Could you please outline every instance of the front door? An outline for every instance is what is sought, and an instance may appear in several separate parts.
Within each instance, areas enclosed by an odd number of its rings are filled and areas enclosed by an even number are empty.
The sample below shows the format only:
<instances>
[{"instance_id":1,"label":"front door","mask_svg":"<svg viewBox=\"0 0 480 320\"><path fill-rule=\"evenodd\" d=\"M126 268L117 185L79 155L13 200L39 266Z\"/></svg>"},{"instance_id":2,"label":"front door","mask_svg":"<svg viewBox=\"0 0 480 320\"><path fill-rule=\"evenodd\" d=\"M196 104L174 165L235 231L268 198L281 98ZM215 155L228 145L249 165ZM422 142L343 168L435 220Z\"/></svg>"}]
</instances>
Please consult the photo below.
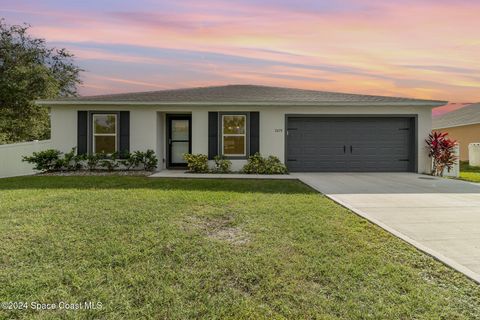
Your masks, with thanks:
<instances>
[{"instance_id":1,"label":"front door","mask_svg":"<svg viewBox=\"0 0 480 320\"><path fill-rule=\"evenodd\" d=\"M183 154L191 152L191 115L167 115L167 141L168 145L167 147L168 157L167 168L179 168L186 167L186 162L183 158Z\"/></svg>"}]
</instances>

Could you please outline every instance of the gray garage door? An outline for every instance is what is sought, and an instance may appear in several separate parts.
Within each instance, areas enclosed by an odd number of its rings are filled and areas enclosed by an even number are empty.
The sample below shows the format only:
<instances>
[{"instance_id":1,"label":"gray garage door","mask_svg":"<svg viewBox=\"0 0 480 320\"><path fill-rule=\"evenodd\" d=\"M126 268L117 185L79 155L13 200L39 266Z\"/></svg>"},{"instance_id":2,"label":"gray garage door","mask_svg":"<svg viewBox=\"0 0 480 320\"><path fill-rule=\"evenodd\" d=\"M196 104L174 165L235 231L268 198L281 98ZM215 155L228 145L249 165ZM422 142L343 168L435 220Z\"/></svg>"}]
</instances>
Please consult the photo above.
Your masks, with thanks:
<instances>
[{"instance_id":1,"label":"gray garage door","mask_svg":"<svg viewBox=\"0 0 480 320\"><path fill-rule=\"evenodd\" d=\"M398 172L415 171L415 152L414 148L415 128L414 118L389 118L379 117L365 118L301 117L289 117L287 121L287 168L293 172L298 171L311 172L320 171L343 172L372 172L376 171L383 172Z\"/></svg>"}]
</instances>

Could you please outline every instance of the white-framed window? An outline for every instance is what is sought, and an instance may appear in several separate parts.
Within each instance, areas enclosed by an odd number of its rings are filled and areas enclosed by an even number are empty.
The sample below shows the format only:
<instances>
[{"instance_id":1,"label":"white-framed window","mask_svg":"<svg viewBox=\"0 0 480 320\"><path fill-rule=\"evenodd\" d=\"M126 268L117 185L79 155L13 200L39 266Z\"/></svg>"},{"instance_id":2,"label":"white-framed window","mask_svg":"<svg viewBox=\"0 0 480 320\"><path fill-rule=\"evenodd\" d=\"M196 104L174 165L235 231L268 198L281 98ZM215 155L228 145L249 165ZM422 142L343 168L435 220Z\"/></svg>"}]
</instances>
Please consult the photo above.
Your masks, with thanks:
<instances>
[{"instance_id":1,"label":"white-framed window","mask_svg":"<svg viewBox=\"0 0 480 320\"><path fill-rule=\"evenodd\" d=\"M247 119L246 115L234 115L226 114L222 116L222 136L221 140L222 148L222 154L226 156L246 156L246 145L247 147L246 134L247 130L246 125Z\"/></svg>"},{"instance_id":2,"label":"white-framed window","mask_svg":"<svg viewBox=\"0 0 480 320\"><path fill-rule=\"evenodd\" d=\"M92 153L102 153L111 154L117 151L117 114L92 114Z\"/></svg>"}]
</instances>

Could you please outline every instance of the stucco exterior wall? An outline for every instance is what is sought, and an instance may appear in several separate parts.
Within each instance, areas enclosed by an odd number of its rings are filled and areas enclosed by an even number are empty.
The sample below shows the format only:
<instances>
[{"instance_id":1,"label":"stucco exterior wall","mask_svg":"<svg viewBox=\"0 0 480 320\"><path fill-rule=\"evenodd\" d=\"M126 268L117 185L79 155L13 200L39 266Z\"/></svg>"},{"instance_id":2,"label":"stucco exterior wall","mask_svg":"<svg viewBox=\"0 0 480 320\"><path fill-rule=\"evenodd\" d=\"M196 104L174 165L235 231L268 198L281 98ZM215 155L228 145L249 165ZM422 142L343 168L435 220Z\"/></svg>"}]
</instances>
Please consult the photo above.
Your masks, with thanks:
<instances>
[{"instance_id":1,"label":"stucco exterior wall","mask_svg":"<svg viewBox=\"0 0 480 320\"><path fill-rule=\"evenodd\" d=\"M423 106L419 107L377 106L368 107L356 106L254 106L218 106L201 106L197 105L187 106L127 106L123 105L115 106L90 105L86 106L62 106L56 105L51 107L52 120L52 142L54 147L63 151L68 151L77 144L77 110L116 111L130 110L130 150L139 150L154 149L159 158L160 169L165 167L165 114L170 113L192 114L192 152L208 154L208 111L240 112L260 111L260 152L264 155L274 155L284 161L285 147L285 115L290 114L349 115L416 115L418 120L417 150L418 154L418 172L428 172L430 165L424 142L431 130L431 108ZM233 169L240 169L246 160L233 160Z\"/></svg>"},{"instance_id":2,"label":"stucco exterior wall","mask_svg":"<svg viewBox=\"0 0 480 320\"><path fill-rule=\"evenodd\" d=\"M447 132L449 137L455 140L459 143L460 149L460 157L461 161L468 161L469 157L468 148L468 144L473 143L480 142L480 124L472 124L474 125L469 125L447 128L436 129L432 131Z\"/></svg>"}]
</instances>

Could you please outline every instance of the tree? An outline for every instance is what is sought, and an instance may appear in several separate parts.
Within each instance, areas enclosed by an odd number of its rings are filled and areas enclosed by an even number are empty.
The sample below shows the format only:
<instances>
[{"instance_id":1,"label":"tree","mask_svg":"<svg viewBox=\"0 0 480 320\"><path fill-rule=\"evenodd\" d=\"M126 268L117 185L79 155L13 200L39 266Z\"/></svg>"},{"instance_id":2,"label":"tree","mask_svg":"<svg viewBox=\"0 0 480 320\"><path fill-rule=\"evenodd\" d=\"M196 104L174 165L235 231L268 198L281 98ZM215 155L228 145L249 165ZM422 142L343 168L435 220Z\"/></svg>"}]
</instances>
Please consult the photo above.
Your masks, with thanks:
<instances>
[{"instance_id":1,"label":"tree","mask_svg":"<svg viewBox=\"0 0 480 320\"><path fill-rule=\"evenodd\" d=\"M32 37L28 33L30 26L26 24L22 25L7 25L4 19L0 19L0 144L49 138L50 132L48 108L35 105L34 100L73 96L77 96L77 85L82 83L79 77L82 70L72 62L74 56L65 49L50 48L46 45L45 40Z\"/></svg>"}]
</instances>

